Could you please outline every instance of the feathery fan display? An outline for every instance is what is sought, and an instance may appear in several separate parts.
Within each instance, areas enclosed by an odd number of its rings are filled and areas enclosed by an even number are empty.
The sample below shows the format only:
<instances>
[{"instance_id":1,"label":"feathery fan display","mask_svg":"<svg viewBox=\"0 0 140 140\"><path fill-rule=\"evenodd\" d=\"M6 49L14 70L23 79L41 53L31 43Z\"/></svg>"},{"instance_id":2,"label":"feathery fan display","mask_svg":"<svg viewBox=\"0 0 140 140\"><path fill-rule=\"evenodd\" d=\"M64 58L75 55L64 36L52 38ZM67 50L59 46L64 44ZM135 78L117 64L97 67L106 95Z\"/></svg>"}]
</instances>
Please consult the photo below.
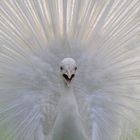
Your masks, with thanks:
<instances>
[{"instance_id":1,"label":"feathery fan display","mask_svg":"<svg viewBox=\"0 0 140 140\"><path fill-rule=\"evenodd\" d=\"M1 0L0 3L0 140L140 140L139 132L140 126L140 0ZM72 58L72 62L76 63L77 68L75 68L76 72L68 86L64 85L64 80L61 74L60 64L64 58ZM62 74L67 78L67 75Z\"/></svg>"}]
</instances>

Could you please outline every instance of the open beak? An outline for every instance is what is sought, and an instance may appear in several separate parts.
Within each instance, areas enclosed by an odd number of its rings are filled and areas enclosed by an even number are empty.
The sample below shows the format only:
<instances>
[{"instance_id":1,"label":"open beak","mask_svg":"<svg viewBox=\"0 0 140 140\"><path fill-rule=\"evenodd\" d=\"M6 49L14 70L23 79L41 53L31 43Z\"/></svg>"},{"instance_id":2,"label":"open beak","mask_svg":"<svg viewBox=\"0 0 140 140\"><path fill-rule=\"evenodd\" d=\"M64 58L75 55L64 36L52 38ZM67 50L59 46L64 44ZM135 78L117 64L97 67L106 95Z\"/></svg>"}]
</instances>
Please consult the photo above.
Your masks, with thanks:
<instances>
[{"instance_id":1,"label":"open beak","mask_svg":"<svg viewBox=\"0 0 140 140\"><path fill-rule=\"evenodd\" d=\"M76 74L72 74L68 73L69 74L63 74L63 76L67 84L69 84L75 75Z\"/></svg>"}]
</instances>

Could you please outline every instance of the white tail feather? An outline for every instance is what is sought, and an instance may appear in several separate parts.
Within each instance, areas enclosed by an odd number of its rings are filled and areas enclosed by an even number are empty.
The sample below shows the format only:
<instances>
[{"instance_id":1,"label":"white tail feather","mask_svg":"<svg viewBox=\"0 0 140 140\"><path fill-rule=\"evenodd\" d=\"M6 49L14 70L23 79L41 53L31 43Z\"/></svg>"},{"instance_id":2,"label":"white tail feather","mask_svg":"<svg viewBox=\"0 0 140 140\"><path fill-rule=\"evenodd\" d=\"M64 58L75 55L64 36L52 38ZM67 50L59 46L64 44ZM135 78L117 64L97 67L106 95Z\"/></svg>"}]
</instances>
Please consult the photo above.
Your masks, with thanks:
<instances>
[{"instance_id":1,"label":"white tail feather","mask_svg":"<svg viewBox=\"0 0 140 140\"><path fill-rule=\"evenodd\" d=\"M63 125L56 125L56 121L59 124L58 116L61 116L59 111L58 106L62 97L66 92L62 81L59 74L59 64L64 57L71 57L75 59L78 67L78 71L72 84L76 103L78 108L78 112L80 116L76 115L72 118L81 120L76 125L78 131L74 131L73 136L77 134L76 138L94 140L139 140L140 118L140 0L49 0L1 0L0 3L0 140L58 140L52 135L57 132L56 128ZM82 137L83 131L86 136Z\"/></svg>"}]
</instances>

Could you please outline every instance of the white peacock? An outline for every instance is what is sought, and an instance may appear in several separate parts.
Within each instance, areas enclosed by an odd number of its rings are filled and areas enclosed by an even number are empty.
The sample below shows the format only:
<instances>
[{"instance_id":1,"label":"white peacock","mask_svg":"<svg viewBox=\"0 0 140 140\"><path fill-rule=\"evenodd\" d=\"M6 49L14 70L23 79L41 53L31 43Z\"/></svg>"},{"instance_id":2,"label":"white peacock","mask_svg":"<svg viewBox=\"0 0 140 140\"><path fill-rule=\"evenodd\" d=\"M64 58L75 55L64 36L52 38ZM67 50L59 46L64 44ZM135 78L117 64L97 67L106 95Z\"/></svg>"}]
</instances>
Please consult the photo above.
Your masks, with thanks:
<instances>
[{"instance_id":1,"label":"white peacock","mask_svg":"<svg viewBox=\"0 0 140 140\"><path fill-rule=\"evenodd\" d=\"M0 140L139 140L140 116L140 0L0 0Z\"/></svg>"}]
</instances>

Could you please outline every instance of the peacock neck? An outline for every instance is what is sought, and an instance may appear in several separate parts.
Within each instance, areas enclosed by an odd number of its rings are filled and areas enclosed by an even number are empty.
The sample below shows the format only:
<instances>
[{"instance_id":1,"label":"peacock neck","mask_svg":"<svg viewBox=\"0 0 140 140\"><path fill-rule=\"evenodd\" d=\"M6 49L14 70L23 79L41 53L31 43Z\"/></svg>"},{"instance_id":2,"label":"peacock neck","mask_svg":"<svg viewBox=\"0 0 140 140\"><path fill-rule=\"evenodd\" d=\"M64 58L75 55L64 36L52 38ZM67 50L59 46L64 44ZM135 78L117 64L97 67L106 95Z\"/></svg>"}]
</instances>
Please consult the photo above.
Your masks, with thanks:
<instances>
[{"instance_id":1,"label":"peacock neck","mask_svg":"<svg viewBox=\"0 0 140 140\"><path fill-rule=\"evenodd\" d=\"M69 85L64 84L62 89L61 90L63 89L62 96L71 96L69 95L73 96L72 95L74 96L74 91L72 83Z\"/></svg>"},{"instance_id":2,"label":"peacock neck","mask_svg":"<svg viewBox=\"0 0 140 140\"><path fill-rule=\"evenodd\" d=\"M53 136L52 140L87 140L82 124L79 113L76 100L74 94L72 86L70 87L66 87L64 90L58 106L57 113L57 115L54 128L53 131Z\"/></svg>"}]
</instances>

